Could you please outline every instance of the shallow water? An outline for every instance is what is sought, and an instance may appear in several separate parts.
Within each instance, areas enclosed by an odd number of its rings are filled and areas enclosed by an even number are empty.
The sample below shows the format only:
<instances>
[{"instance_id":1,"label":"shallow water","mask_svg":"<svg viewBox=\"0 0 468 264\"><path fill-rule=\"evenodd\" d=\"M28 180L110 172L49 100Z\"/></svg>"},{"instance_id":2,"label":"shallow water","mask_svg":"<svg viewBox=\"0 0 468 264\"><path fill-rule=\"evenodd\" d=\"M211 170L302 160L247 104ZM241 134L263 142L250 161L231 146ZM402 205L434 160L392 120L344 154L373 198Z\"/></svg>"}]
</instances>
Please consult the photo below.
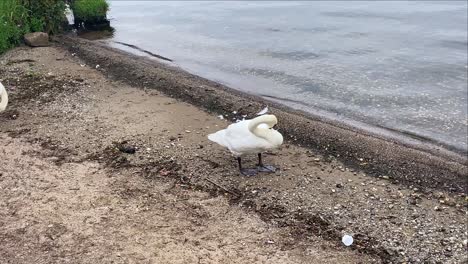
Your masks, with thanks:
<instances>
[{"instance_id":1,"label":"shallow water","mask_svg":"<svg viewBox=\"0 0 468 264\"><path fill-rule=\"evenodd\" d=\"M467 2L430 1L324 2L313 1L297 2L254 2L250 1L230 2L111 1L110 21L115 30L113 40L130 44L153 53L170 58L178 65L191 72L229 85L234 88L313 113L362 125L372 129L378 127L413 135L457 149L466 151L468 121L467 114ZM111 41L113 46L133 51L127 47Z\"/></svg>"}]
</instances>

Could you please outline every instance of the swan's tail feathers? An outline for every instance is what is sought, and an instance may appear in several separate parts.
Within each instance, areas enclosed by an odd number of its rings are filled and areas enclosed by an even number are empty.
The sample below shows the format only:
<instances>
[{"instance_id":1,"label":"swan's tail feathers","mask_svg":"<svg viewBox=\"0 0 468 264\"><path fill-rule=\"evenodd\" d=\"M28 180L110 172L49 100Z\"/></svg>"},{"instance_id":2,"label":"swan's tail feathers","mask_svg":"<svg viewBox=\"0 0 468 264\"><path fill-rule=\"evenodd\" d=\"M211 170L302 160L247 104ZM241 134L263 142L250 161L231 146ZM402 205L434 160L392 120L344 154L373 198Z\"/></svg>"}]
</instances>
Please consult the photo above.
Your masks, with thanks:
<instances>
[{"instance_id":1,"label":"swan's tail feathers","mask_svg":"<svg viewBox=\"0 0 468 264\"><path fill-rule=\"evenodd\" d=\"M208 139L222 146L227 147L224 140L225 131L223 130L222 130L215 133L211 134L208 135Z\"/></svg>"}]
</instances>

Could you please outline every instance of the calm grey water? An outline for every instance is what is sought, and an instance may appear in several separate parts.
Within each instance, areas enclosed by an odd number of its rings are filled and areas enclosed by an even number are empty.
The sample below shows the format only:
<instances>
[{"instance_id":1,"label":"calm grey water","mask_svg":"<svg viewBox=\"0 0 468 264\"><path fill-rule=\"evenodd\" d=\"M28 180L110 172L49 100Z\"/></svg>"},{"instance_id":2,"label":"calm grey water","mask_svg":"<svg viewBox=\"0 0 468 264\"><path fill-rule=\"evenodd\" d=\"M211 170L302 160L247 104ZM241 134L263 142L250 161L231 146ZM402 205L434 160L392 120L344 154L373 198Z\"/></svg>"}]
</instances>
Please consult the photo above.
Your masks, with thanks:
<instances>
[{"instance_id":1,"label":"calm grey water","mask_svg":"<svg viewBox=\"0 0 468 264\"><path fill-rule=\"evenodd\" d=\"M228 2L112 1L110 15L112 25L116 30L113 40L128 43L175 60L176 64L193 73L227 84L236 89L265 97L292 107L359 125L365 124L420 136L466 152L468 123L467 112L467 2L431 1L332 2L328 1L284 2L254 2L250 1ZM114 46L124 49L129 48L111 42Z\"/></svg>"}]
</instances>

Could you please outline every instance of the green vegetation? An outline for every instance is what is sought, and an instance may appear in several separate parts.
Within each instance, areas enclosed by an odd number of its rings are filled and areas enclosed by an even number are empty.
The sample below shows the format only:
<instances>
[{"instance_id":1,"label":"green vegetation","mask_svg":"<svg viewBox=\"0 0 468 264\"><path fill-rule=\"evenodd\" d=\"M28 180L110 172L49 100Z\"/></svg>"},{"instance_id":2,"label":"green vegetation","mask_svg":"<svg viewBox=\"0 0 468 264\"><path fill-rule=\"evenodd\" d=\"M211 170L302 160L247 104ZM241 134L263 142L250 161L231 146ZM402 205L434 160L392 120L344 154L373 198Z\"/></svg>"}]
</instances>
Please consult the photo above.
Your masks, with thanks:
<instances>
[{"instance_id":1,"label":"green vegetation","mask_svg":"<svg viewBox=\"0 0 468 264\"><path fill-rule=\"evenodd\" d=\"M65 13L65 0L19 0L25 6L28 11L28 22L31 32L37 32L41 31L46 32L52 34L59 32L61 29L61 27L66 20Z\"/></svg>"},{"instance_id":2,"label":"green vegetation","mask_svg":"<svg viewBox=\"0 0 468 264\"><path fill-rule=\"evenodd\" d=\"M21 42L22 37L25 33L42 31L53 34L59 31L65 18L64 14L65 8L65 0L0 0L0 54L17 45Z\"/></svg>"},{"instance_id":3,"label":"green vegetation","mask_svg":"<svg viewBox=\"0 0 468 264\"><path fill-rule=\"evenodd\" d=\"M74 14L75 20L79 22L92 23L96 23L101 22L106 20L106 16L109 6L106 0L75 0L72 5L72 9Z\"/></svg>"},{"instance_id":4,"label":"green vegetation","mask_svg":"<svg viewBox=\"0 0 468 264\"><path fill-rule=\"evenodd\" d=\"M12 47L18 44L20 40L22 35L27 32L25 26L21 24L23 20L27 15L27 10L16 0L2 0L0 3L0 54Z\"/></svg>"}]
</instances>

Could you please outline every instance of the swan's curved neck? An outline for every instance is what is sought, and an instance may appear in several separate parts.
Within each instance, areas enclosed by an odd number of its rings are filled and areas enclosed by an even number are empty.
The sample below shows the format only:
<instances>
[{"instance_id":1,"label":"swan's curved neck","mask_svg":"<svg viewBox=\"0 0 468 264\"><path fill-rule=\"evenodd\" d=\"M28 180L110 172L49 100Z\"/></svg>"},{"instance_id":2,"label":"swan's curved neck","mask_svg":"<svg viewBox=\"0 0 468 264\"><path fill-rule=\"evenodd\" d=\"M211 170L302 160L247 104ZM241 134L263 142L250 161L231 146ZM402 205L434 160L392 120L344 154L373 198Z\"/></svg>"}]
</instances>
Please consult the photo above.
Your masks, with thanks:
<instances>
[{"instance_id":1,"label":"swan's curved neck","mask_svg":"<svg viewBox=\"0 0 468 264\"><path fill-rule=\"evenodd\" d=\"M5 110L8 103L8 95L4 87L0 82L0 99L1 97L0 106L0 112Z\"/></svg>"},{"instance_id":2,"label":"swan's curved neck","mask_svg":"<svg viewBox=\"0 0 468 264\"><path fill-rule=\"evenodd\" d=\"M261 124L265 124L269 126L267 127L270 128L274 126L277 122L277 120L275 116L271 115L265 115L252 119L248 126L249 131L256 135L257 136L266 139L268 136L268 129L265 128L261 128L257 127Z\"/></svg>"}]
</instances>

